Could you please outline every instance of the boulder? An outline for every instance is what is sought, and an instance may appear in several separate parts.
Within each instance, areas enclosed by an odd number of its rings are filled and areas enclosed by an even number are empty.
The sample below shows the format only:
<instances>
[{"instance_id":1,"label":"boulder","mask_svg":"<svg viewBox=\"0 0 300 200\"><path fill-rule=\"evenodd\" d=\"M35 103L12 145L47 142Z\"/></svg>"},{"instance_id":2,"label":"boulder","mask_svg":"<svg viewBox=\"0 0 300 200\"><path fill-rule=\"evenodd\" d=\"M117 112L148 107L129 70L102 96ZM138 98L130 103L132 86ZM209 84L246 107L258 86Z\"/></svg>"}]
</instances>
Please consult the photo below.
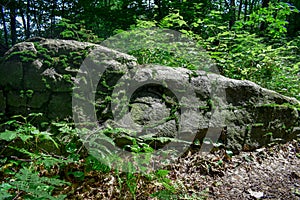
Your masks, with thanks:
<instances>
[{"instance_id":1,"label":"boulder","mask_svg":"<svg viewBox=\"0 0 300 200\"><path fill-rule=\"evenodd\" d=\"M32 112L38 112L43 113L46 120L62 120L69 118L82 122L92 122L96 120L100 127L119 128L126 130L133 130L132 132L120 131L120 135L114 136L115 142L121 146L131 143L130 137L150 144L155 148L161 148L173 140L184 141L195 146L203 143L203 149L211 140L215 146L222 143L225 147L235 151L250 150L275 142L282 142L299 137L300 117L300 102L296 99L287 97L263 88L252 82L230 79L217 74L203 71L193 71L182 68L174 68L157 65L138 65L135 57L99 45L69 40L60 40L37 38L15 45L6 53L0 67L0 108L5 120L13 115L19 114L26 115Z\"/></svg>"},{"instance_id":2,"label":"boulder","mask_svg":"<svg viewBox=\"0 0 300 200\"><path fill-rule=\"evenodd\" d=\"M115 119L118 123L114 126L138 130L138 136L147 140L151 137L157 138L158 141L152 143L159 147L163 146L159 141L159 137L167 137L181 139L191 142L192 140L196 147L197 140L202 144L203 140L210 141L216 144L207 145L200 145L204 152L205 148L212 149L212 146L222 144L227 148L237 152L244 150L252 150L268 144L287 141L300 136L299 131L300 120L299 111L300 102L296 99L284 96L270 90L263 88L252 82L230 79L220 75L198 71L191 71L187 69L166 67L166 66L153 65L146 68L142 67L135 71L133 76L129 73L124 75L119 81L120 87L116 86L115 91L119 96L114 109L116 113L122 113L122 100L126 97L130 97L129 101L130 108L127 114L122 114L123 118L114 114Z\"/></svg>"},{"instance_id":3,"label":"boulder","mask_svg":"<svg viewBox=\"0 0 300 200\"><path fill-rule=\"evenodd\" d=\"M93 48L97 50L99 54L109 54L114 55L106 61L113 62L116 67L118 65L126 67L126 63L136 59L128 55L117 52L101 46L90 43L79 42L70 40L59 40L39 38L34 38L24 42L14 45L5 55L0 66L0 94L1 110L5 117L4 121L11 116L18 114L27 115L32 112L38 112L43 113L47 120L62 120L72 116L72 94L75 77L81 64L86 56ZM117 56L123 63L113 59Z\"/></svg>"}]
</instances>

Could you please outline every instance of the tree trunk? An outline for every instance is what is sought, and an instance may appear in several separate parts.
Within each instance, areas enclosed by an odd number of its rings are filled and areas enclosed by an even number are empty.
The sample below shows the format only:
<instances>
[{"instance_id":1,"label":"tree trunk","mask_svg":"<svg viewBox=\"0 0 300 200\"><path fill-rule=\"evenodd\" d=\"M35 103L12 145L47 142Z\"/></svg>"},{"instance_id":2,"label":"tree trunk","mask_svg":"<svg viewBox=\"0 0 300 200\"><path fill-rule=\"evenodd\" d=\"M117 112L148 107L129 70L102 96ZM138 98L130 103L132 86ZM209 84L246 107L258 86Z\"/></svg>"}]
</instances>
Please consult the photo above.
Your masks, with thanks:
<instances>
[{"instance_id":1,"label":"tree trunk","mask_svg":"<svg viewBox=\"0 0 300 200\"><path fill-rule=\"evenodd\" d=\"M53 38L54 34L53 31L54 33L55 19L55 14L56 4L56 0L52 0L51 13L50 20L51 18L50 31L50 38Z\"/></svg>"},{"instance_id":2,"label":"tree trunk","mask_svg":"<svg viewBox=\"0 0 300 200\"><path fill-rule=\"evenodd\" d=\"M245 0L245 4L244 17L244 21L247 21L247 13L248 9L247 11L248 7L248 0Z\"/></svg>"},{"instance_id":3,"label":"tree trunk","mask_svg":"<svg viewBox=\"0 0 300 200\"><path fill-rule=\"evenodd\" d=\"M16 8L14 0L12 3L11 1L9 8L10 6L10 23L11 39L12 45L16 44L17 40L17 34L16 27L17 29L16 14Z\"/></svg>"},{"instance_id":4,"label":"tree trunk","mask_svg":"<svg viewBox=\"0 0 300 200\"><path fill-rule=\"evenodd\" d=\"M268 7L270 0L262 0L262 8L264 8Z\"/></svg>"},{"instance_id":5,"label":"tree trunk","mask_svg":"<svg viewBox=\"0 0 300 200\"><path fill-rule=\"evenodd\" d=\"M22 1L19 0L19 4L18 5L19 9L19 13L21 17L24 29L24 33L26 34L24 34L26 39L28 39L27 36L26 32L27 34L27 24L26 22L23 7L24 9L24 3L23 5Z\"/></svg>"},{"instance_id":6,"label":"tree trunk","mask_svg":"<svg viewBox=\"0 0 300 200\"><path fill-rule=\"evenodd\" d=\"M6 17L5 18L4 7L1 5L0 4L1 8L1 16L2 24L4 32L5 46L7 47L9 46L8 41L8 33L5 19Z\"/></svg>"},{"instance_id":7,"label":"tree trunk","mask_svg":"<svg viewBox=\"0 0 300 200\"><path fill-rule=\"evenodd\" d=\"M33 3L33 7L35 7L33 9L34 19L38 33L38 36L41 36L41 28L38 17L37 12L37 8L35 3Z\"/></svg>"},{"instance_id":8,"label":"tree trunk","mask_svg":"<svg viewBox=\"0 0 300 200\"><path fill-rule=\"evenodd\" d=\"M64 18L65 16L65 0L62 0L62 7L61 14L61 18Z\"/></svg>"},{"instance_id":9,"label":"tree trunk","mask_svg":"<svg viewBox=\"0 0 300 200\"><path fill-rule=\"evenodd\" d=\"M230 9L229 7L230 11L230 15L229 28L230 29L232 28L236 20L236 16L234 15L236 15L235 8L235 0L230 0Z\"/></svg>"},{"instance_id":10,"label":"tree trunk","mask_svg":"<svg viewBox=\"0 0 300 200\"><path fill-rule=\"evenodd\" d=\"M27 0L27 6L26 13L27 17L26 15L27 23L27 25L26 38L30 38L30 33L31 35L30 30L30 20L31 22L30 15L30 0Z\"/></svg>"},{"instance_id":11,"label":"tree trunk","mask_svg":"<svg viewBox=\"0 0 300 200\"><path fill-rule=\"evenodd\" d=\"M252 2L250 1L249 13L250 15L253 11L253 9L255 2L255 0L252 0Z\"/></svg>"},{"instance_id":12,"label":"tree trunk","mask_svg":"<svg viewBox=\"0 0 300 200\"><path fill-rule=\"evenodd\" d=\"M158 13L158 19L161 20L162 18L162 9L161 0L154 0L155 5L157 5Z\"/></svg>"},{"instance_id":13,"label":"tree trunk","mask_svg":"<svg viewBox=\"0 0 300 200\"><path fill-rule=\"evenodd\" d=\"M237 19L240 20L241 13L243 2L243 0L240 0L239 2L239 6Z\"/></svg>"}]
</instances>

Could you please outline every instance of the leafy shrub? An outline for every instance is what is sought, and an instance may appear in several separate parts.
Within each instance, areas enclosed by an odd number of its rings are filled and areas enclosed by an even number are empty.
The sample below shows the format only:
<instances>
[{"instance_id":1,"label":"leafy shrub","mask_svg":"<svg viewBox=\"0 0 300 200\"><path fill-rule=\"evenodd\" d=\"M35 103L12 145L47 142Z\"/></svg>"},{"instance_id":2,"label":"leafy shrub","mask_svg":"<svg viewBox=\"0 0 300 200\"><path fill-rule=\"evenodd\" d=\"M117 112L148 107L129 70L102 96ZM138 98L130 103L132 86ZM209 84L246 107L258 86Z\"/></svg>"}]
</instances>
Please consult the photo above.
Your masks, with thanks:
<instances>
[{"instance_id":1,"label":"leafy shrub","mask_svg":"<svg viewBox=\"0 0 300 200\"><path fill-rule=\"evenodd\" d=\"M254 13L250 16L250 20L245 23L238 20L232 30L228 29L226 21L222 20L223 14L220 12L212 10L208 16L204 18L195 18L193 22L189 24L176 12L167 16L158 23L161 27L167 27L174 28L180 31L185 35L194 39L207 51L208 55L216 64L221 74L231 78L252 81L262 86L276 91L282 94L294 97L300 99L299 76L299 66L300 60L299 51L300 43L299 36L289 41L282 38L285 34L286 17L293 12L298 12L297 9L291 8L285 3L279 3L275 4L270 4L268 8L263 8ZM156 59L163 61L167 59L160 55L167 55L167 52L160 53L142 50L137 57L141 60L146 58L146 62L152 62ZM260 36L253 32L253 27L258 27L262 21L269 23L266 35L267 38ZM186 66L185 60L173 59L176 62ZM276 20L272 20L275 14L276 11L277 16ZM189 69L197 69L197 67ZM201 34L196 33L201 31ZM171 62L164 62L169 64Z\"/></svg>"},{"instance_id":2,"label":"leafy shrub","mask_svg":"<svg viewBox=\"0 0 300 200\"><path fill-rule=\"evenodd\" d=\"M62 31L61 30L60 36L64 39L73 39L79 41L86 42L90 42L97 43L101 42L101 39L90 30L87 30L85 26L85 22L83 20L79 22L75 23L72 23L71 20L63 18L57 25Z\"/></svg>"}]
</instances>

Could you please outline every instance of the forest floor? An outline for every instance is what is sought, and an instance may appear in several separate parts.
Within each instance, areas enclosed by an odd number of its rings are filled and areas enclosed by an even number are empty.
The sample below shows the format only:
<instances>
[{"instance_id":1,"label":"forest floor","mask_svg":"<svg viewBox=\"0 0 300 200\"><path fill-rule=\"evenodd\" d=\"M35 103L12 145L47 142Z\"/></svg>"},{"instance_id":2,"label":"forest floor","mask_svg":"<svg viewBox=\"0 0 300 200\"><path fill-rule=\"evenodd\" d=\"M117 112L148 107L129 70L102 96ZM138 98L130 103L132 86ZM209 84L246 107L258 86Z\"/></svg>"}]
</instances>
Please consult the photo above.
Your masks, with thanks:
<instances>
[{"instance_id":1,"label":"forest floor","mask_svg":"<svg viewBox=\"0 0 300 200\"><path fill-rule=\"evenodd\" d=\"M221 152L215 155L209 154L203 159L199 153L184 159L186 160L179 163L177 173L180 179L186 183L190 183L191 188L198 187L198 190L206 191L206 199L228 200L233 199L241 200L244 199L280 199L285 200L300 199L300 141L293 141L288 143L265 148L258 149L252 152L243 152L230 158L226 161L227 155ZM197 172L197 163L201 163L204 159L210 160L210 162L220 158L225 161L222 166L212 167L208 176L199 175ZM183 162L190 163L187 165L182 165Z\"/></svg>"},{"instance_id":2,"label":"forest floor","mask_svg":"<svg viewBox=\"0 0 300 200\"><path fill-rule=\"evenodd\" d=\"M137 199L185 199L229 200L266 199L287 200L300 199L300 140L296 140L283 144L279 144L269 147L261 148L251 152L242 152L238 155L230 156L223 150L219 150L213 153L203 155L199 152L191 153L180 159L175 163L165 168L169 170L168 178L176 190L171 192L162 181L150 180L142 176L135 179L137 185L130 185L135 187L129 187L130 183L120 175L115 174L112 172L107 174L99 173L91 174L84 181L65 189L69 194L67 199L134 199L133 196ZM162 191L153 197L148 197L157 191Z\"/></svg>"}]
</instances>

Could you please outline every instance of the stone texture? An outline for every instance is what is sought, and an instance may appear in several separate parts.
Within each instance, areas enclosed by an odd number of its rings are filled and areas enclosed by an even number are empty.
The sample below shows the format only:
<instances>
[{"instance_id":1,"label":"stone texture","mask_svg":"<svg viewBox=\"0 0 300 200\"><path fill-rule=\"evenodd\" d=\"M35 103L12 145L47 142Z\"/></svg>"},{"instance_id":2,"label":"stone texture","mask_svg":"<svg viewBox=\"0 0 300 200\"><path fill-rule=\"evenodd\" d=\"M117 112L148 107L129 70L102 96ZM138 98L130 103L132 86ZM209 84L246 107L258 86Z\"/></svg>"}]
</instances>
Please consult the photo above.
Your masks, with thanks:
<instances>
[{"instance_id":1,"label":"stone texture","mask_svg":"<svg viewBox=\"0 0 300 200\"><path fill-rule=\"evenodd\" d=\"M4 113L3 114L5 113L6 105L6 99L2 90L0 90L0 113Z\"/></svg>"},{"instance_id":2,"label":"stone texture","mask_svg":"<svg viewBox=\"0 0 300 200\"><path fill-rule=\"evenodd\" d=\"M135 63L135 58L92 43L87 43L68 40L59 40L39 38L32 38L25 42L14 45L11 49L7 51L0 65L0 88L2 89L3 103L7 101L6 105L1 106L1 110L5 113L6 119L13 115L20 114L28 114L33 110L41 111L48 120L61 120L72 116L72 111L71 96L76 75L81 65L87 54L93 49L97 57L100 57L100 61L105 61L105 66L109 66L112 70L126 68L127 63ZM110 76L107 80L112 81L114 76Z\"/></svg>"},{"instance_id":3,"label":"stone texture","mask_svg":"<svg viewBox=\"0 0 300 200\"><path fill-rule=\"evenodd\" d=\"M124 96L130 96L126 91L132 91L140 85L149 84L148 86L135 93L135 97L131 99L131 107L130 114L136 126L143 126L139 133L145 137L150 136L161 137L159 136L190 140L193 136L201 141L206 137L215 142L218 138L227 147L237 152L243 150L251 150L275 142L283 142L291 139L297 137L297 131L292 128L299 126L299 101L293 98L286 97L275 92L263 88L249 81L243 81L230 79L219 75L207 73L199 71L191 77L191 71L184 69L153 65L134 71L134 76L130 75L130 72L122 77L125 87L120 84L119 94L125 94L117 97L122 100ZM172 105L175 109L177 106L186 107L189 109L178 109L173 114L173 118L167 118L166 113L171 115ZM120 122L117 126L129 128L128 124L133 122L127 120ZM181 125L179 120L183 121L190 130L180 132ZM197 112L190 112L193 106L197 106ZM197 97L195 105L191 105L194 101L190 99ZM186 84L190 84L192 88L190 92ZM160 83L164 87L152 86ZM122 113L117 105L117 113ZM185 105L184 97L189 99ZM121 101L116 104L122 107ZM178 99L174 98L174 93ZM170 100L166 100L168 95Z\"/></svg>"},{"instance_id":4,"label":"stone texture","mask_svg":"<svg viewBox=\"0 0 300 200\"><path fill-rule=\"evenodd\" d=\"M182 68L172 68L158 65L138 66L134 57L115 51L99 45L74 41L37 38L16 45L9 50L0 66L0 109L7 117L17 114L27 114L31 112L42 112L50 120L60 120L74 116L78 118L83 117L88 121L94 119L88 115L96 108L96 116L102 127L107 126L132 129L137 132L138 140L145 141L158 148L163 147L165 143L159 138L169 138L190 141L209 139L222 142L226 147L235 151L250 150L270 143L287 141L299 136L300 119L299 114L300 103L296 99L287 97L261 87L249 81L243 81L226 78L217 74L200 71L192 71ZM72 94L74 83L82 85L83 89L74 93L74 98L89 106L85 108L73 108L78 113L72 114ZM133 136L125 132L116 138L117 144L122 145L131 144ZM91 84L97 89L95 98L88 92L91 88ZM89 68L78 70L82 63ZM76 77L77 73L82 77Z\"/></svg>"},{"instance_id":5,"label":"stone texture","mask_svg":"<svg viewBox=\"0 0 300 200\"><path fill-rule=\"evenodd\" d=\"M2 87L10 89L15 89L22 88L23 72L23 67L21 62L17 61L14 61L11 57L11 59L1 64L0 73L0 82Z\"/></svg>"}]
</instances>

